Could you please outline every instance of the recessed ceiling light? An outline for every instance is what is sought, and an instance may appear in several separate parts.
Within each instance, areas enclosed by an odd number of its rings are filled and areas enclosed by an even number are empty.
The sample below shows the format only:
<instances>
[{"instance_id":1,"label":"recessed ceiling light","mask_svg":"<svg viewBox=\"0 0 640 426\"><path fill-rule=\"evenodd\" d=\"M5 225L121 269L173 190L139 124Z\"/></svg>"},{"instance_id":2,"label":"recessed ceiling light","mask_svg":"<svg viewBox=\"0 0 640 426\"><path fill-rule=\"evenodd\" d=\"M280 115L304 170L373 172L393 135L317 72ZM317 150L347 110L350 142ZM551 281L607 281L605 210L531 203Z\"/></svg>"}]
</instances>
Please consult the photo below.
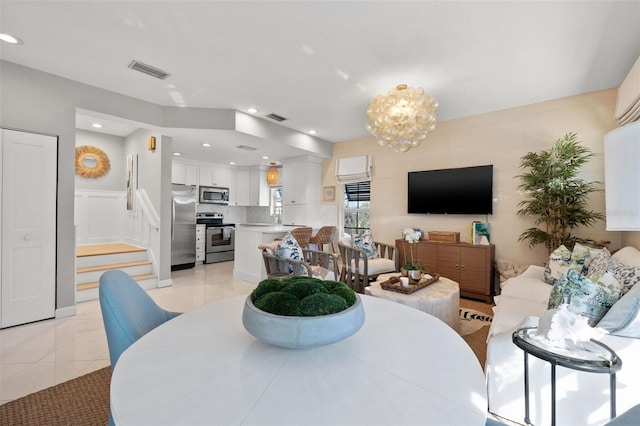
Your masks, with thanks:
<instances>
[{"instance_id":1,"label":"recessed ceiling light","mask_svg":"<svg viewBox=\"0 0 640 426\"><path fill-rule=\"evenodd\" d=\"M0 41L3 41L7 43L19 45L23 44L23 41L17 37L11 35L6 33L0 33Z\"/></svg>"},{"instance_id":2,"label":"recessed ceiling light","mask_svg":"<svg viewBox=\"0 0 640 426\"><path fill-rule=\"evenodd\" d=\"M94 123L93 122L92 127L97 128L102 128L103 126L99 123Z\"/></svg>"},{"instance_id":3,"label":"recessed ceiling light","mask_svg":"<svg viewBox=\"0 0 640 426\"><path fill-rule=\"evenodd\" d=\"M179 152L173 152L173 155L176 156L181 156L181 153Z\"/></svg>"},{"instance_id":4,"label":"recessed ceiling light","mask_svg":"<svg viewBox=\"0 0 640 426\"><path fill-rule=\"evenodd\" d=\"M266 160L270 158L267 156L261 156L263 157L261 158Z\"/></svg>"},{"instance_id":5,"label":"recessed ceiling light","mask_svg":"<svg viewBox=\"0 0 640 426\"><path fill-rule=\"evenodd\" d=\"M230 165L234 165L237 164L233 161L230 161L229 163Z\"/></svg>"},{"instance_id":6,"label":"recessed ceiling light","mask_svg":"<svg viewBox=\"0 0 640 426\"><path fill-rule=\"evenodd\" d=\"M258 112L258 110L256 108L252 107L247 110L247 111L252 114L254 114Z\"/></svg>"},{"instance_id":7,"label":"recessed ceiling light","mask_svg":"<svg viewBox=\"0 0 640 426\"><path fill-rule=\"evenodd\" d=\"M317 133L317 131L313 129L312 129L307 132L312 135L318 134Z\"/></svg>"},{"instance_id":8,"label":"recessed ceiling light","mask_svg":"<svg viewBox=\"0 0 640 426\"><path fill-rule=\"evenodd\" d=\"M205 147L209 147L212 145L208 143L202 143L202 146Z\"/></svg>"}]
</instances>

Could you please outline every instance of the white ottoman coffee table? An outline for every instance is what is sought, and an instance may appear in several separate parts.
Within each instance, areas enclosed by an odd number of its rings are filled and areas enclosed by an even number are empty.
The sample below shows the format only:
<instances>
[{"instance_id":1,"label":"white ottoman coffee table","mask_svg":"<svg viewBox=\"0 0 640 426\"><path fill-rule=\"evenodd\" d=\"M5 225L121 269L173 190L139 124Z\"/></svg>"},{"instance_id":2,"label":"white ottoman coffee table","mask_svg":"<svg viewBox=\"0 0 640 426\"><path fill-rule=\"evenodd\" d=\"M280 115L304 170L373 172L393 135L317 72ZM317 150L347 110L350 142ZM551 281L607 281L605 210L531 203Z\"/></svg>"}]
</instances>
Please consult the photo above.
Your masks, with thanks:
<instances>
[{"instance_id":1,"label":"white ottoman coffee table","mask_svg":"<svg viewBox=\"0 0 640 426\"><path fill-rule=\"evenodd\" d=\"M406 294L384 289L379 284L394 276L400 276L400 273L380 274L376 281L364 288L365 294L375 296L409 306L432 315L440 319L447 324L457 332L460 332L459 311L459 305L460 297L459 284L452 280L442 277L437 281L425 287L410 294Z\"/></svg>"}]
</instances>

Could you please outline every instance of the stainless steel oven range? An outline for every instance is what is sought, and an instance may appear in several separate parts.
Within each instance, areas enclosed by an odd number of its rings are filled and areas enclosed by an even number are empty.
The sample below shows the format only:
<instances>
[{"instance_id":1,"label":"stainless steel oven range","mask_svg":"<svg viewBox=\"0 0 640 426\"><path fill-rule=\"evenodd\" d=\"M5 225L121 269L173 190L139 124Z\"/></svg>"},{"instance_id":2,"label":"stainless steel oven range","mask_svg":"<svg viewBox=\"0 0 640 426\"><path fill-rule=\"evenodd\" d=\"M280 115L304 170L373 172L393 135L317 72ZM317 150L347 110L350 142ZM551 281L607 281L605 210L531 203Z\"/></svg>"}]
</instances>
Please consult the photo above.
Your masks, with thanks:
<instances>
[{"instance_id":1,"label":"stainless steel oven range","mask_svg":"<svg viewBox=\"0 0 640 426\"><path fill-rule=\"evenodd\" d=\"M224 218L222 213L197 213L196 218L197 224L206 224L206 234L205 249L206 255L204 264L233 260L234 256L235 230L235 224L224 223Z\"/></svg>"}]
</instances>

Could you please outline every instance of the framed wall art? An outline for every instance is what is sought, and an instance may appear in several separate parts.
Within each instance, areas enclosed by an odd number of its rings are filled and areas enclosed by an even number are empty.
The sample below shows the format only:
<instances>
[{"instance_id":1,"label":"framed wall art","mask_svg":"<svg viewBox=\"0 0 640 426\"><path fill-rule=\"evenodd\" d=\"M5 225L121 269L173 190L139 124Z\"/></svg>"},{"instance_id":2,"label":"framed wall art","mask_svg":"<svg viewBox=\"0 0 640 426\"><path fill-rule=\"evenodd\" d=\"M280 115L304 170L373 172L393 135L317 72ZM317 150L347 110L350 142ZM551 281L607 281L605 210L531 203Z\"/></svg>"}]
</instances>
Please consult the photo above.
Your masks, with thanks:
<instances>
[{"instance_id":1,"label":"framed wall art","mask_svg":"<svg viewBox=\"0 0 640 426\"><path fill-rule=\"evenodd\" d=\"M137 188L137 154L128 154L126 161L126 190L127 206L127 210L134 210L134 203L135 191Z\"/></svg>"},{"instance_id":2,"label":"framed wall art","mask_svg":"<svg viewBox=\"0 0 640 426\"><path fill-rule=\"evenodd\" d=\"M335 186L327 186L323 187L323 201L334 201L335 199Z\"/></svg>"}]
</instances>

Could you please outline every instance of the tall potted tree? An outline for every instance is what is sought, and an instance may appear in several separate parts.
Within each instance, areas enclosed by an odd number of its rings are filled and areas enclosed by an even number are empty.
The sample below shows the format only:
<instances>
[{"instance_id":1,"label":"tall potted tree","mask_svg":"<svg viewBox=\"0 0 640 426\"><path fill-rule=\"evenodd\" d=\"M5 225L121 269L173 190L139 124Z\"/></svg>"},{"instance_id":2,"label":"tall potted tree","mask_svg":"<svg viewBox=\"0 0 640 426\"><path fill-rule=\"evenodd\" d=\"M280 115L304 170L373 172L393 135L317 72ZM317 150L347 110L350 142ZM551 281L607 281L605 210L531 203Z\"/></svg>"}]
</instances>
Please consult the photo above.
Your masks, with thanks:
<instances>
[{"instance_id":1,"label":"tall potted tree","mask_svg":"<svg viewBox=\"0 0 640 426\"><path fill-rule=\"evenodd\" d=\"M589 149L581 145L576 133L568 133L556 141L551 149L538 152L530 152L521 158L520 167L527 171L517 177L522 181L517 188L528 197L518 204L519 209L517 213L520 216L536 216L535 226L524 231L520 236L518 241L528 241L530 247L544 243L550 253L560 245L564 245L571 250L576 243L593 244L593 239L580 238L572 235L570 231L581 226L591 226L604 218L604 214L588 209L589 194L602 190L596 186L601 182L593 181L589 182L578 177L581 167L595 156Z\"/></svg>"}]
</instances>

